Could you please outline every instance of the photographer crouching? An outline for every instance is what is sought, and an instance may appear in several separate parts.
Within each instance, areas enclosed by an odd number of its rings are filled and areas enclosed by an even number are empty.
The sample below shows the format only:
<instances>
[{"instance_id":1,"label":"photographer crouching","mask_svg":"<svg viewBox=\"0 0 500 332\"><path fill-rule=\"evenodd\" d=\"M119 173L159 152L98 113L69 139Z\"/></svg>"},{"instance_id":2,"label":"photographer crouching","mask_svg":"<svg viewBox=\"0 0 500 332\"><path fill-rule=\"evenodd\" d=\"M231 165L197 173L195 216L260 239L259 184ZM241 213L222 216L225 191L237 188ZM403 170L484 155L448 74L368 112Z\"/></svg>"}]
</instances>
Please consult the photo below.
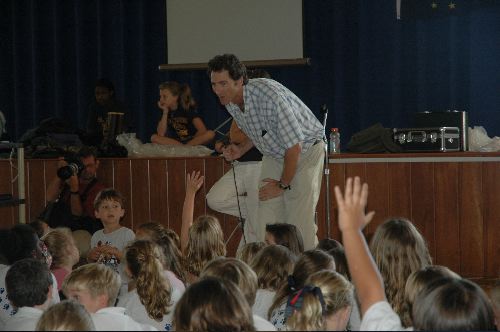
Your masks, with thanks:
<instances>
[{"instance_id":1,"label":"photographer crouching","mask_svg":"<svg viewBox=\"0 0 500 332\"><path fill-rule=\"evenodd\" d=\"M99 220L95 218L93 202L98 193L105 187L99 182L96 176L99 165L99 161L96 156L96 150L92 147L83 147L76 156L71 156L59 159L58 164L57 174L49 184L46 193L48 204L39 219L45 222L51 227L69 227L72 231L79 230L85 230L92 234L96 231L103 228L102 224Z\"/></svg>"}]
</instances>

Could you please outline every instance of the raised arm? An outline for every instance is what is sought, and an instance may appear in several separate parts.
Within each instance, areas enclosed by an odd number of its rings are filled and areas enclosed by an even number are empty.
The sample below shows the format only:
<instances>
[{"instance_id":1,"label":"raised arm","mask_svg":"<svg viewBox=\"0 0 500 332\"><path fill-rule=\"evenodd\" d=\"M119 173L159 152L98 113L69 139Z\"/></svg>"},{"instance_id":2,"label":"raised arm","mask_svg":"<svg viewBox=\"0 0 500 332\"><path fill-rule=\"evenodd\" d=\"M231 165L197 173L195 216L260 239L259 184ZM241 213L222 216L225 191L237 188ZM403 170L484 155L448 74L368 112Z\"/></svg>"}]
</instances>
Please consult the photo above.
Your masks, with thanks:
<instances>
[{"instance_id":1,"label":"raised arm","mask_svg":"<svg viewBox=\"0 0 500 332\"><path fill-rule=\"evenodd\" d=\"M370 222L374 215L373 211L365 215L365 211L368 195L368 185L365 183L361 185L359 176L354 179L347 178L344 196L339 187L335 185L335 194L339 211L339 227L341 231L350 273L360 302L362 316L375 303L386 300L384 291L383 280L375 263L370 253L365 239L362 233L363 228Z\"/></svg>"},{"instance_id":2,"label":"raised arm","mask_svg":"<svg viewBox=\"0 0 500 332\"><path fill-rule=\"evenodd\" d=\"M181 248L183 253L185 253L188 241L189 229L193 222L194 205L194 201L196 193L201 187L204 181L204 177L200 175L200 171L194 171L190 174L187 174L185 199L184 201L182 217L181 236Z\"/></svg>"}]
</instances>

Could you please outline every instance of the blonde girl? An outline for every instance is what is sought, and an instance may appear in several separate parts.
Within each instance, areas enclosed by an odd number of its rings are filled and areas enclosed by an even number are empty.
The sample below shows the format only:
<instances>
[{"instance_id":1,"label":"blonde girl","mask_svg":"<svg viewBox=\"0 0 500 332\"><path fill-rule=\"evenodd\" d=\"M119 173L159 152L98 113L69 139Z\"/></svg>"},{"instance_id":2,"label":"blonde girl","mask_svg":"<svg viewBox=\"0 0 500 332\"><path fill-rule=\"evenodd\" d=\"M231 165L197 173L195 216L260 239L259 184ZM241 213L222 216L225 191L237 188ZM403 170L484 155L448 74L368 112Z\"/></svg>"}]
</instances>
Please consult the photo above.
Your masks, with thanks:
<instances>
[{"instance_id":1,"label":"blonde girl","mask_svg":"<svg viewBox=\"0 0 500 332\"><path fill-rule=\"evenodd\" d=\"M226 255L226 249L223 232L217 218L207 215L199 216L193 223L194 201L196 193L201 187L204 181L204 177L200 175L199 171L193 171L191 174L187 174L186 193L183 209L181 233L181 241L184 260L184 268L187 273L188 283L192 283L198 279L200 273L206 264L214 258Z\"/></svg>"},{"instance_id":2,"label":"blonde girl","mask_svg":"<svg viewBox=\"0 0 500 332\"><path fill-rule=\"evenodd\" d=\"M251 262L251 267L256 273L258 281L258 288L255 303L252 308L253 313L263 318L268 319L268 311L272 304L277 291L287 283L287 278L292 272L297 258L287 247L280 245L269 245L262 249L254 258Z\"/></svg>"},{"instance_id":3,"label":"blonde girl","mask_svg":"<svg viewBox=\"0 0 500 332\"><path fill-rule=\"evenodd\" d=\"M52 263L50 267L51 271L54 275L57 281L58 287L58 291L61 291L63 282L66 277L72 270L74 265L78 263L80 255L70 230L66 228L57 228L50 231L40 239L44 242L52 256Z\"/></svg>"},{"instance_id":4,"label":"blonde girl","mask_svg":"<svg viewBox=\"0 0 500 332\"><path fill-rule=\"evenodd\" d=\"M237 258L246 263L250 265L253 258L257 255L260 250L264 248L267 244L264 242L250 242L242 246L237 250L236 257Z\"/></svg>"},{"instance_id":5,"label":"blonde girl","mask_svg":"<svg viewBox=\"0 0 500 332\"><path fill-rule=\"evenodd\" d=\"M65 300L51 306L43 313L38 322L35 331L96 331L95 326L90 315L82 304L71 300Z\"/></svg>"},{"instance_id":6,"label":"blonde girl","mask_svg":"<svg viewBox=\"0 0 500 332\"><path fill-rule=\"evenodd\" d=\"M274 324L278 330L282 330L286 328L286 320L285 311L288 298L296 293L300 289L304 287L307 278L314 273L323 270L335 270L335 264L333 258L322 250L307 250L301 255L294 267L293 274L288 277L288 283L281 286L276 295L268 313L270 322Z\"/></svg>"},{"instance_id":7,"label":"blonde girl","mask_svg":"<svg viewBox=\"0 0 500 332\"><path fill-rule=\"evenodd\" d=\"M207 129L203 121L196 110L196 103L192 96L190 87L186 84L180 84L177 82L172 81L163 83L159 85L160 99L158 102L158 106L163 113L157 125L157 133L151 136L151 142L166 145L182 145L184 144L193 146L206 144L212 141L215 135L213 131Z\"/></svg>"},{"instance_id":8,"label":"blonde girl","mask_svg":"<svg viewBox=\"0 0 500 332\"><path fill-rule=\"evenodd\" d=\"M162 252L162 262L165 274L171 283L173 287L178 288L183 291L185 288L186 278L186 274L182 266L182 255L172 236L171 230L167 229L159 223L149 222L140 225L136 231L136 240L150 240L159 246Z\"/></svg>"},{"instance_id":9,"label":"blonde girl","mask_svg":"<svg viewBox=\"0 0 500 332\"><path fill-rule=\"evenodd\" d=\"M397 219L391 219L378 226L372 238L370 245L370 249L376 264L384 281L385 293L388 301L400 318L405 317L408 313L404 305L404 292L406 283L410 274L432 264L432 261L425 241L423 237L414 225L409 220L402 218Z\"/></svg>"},{"instance_id":10,"label":"blonde girl","mask_svg":"<svg viewBox=\"0 0 500 332\"><path fill-rule=\"evenodd\" d=\"M293 302L290 308L291 315L287 321L287 326L289 330L296 330L313 331L317 330L334 331L342 331L346 330L354 300L353 293L353 286L345 277L334 271L328 270L324 270L312 274L305 282L307 286L297 295L297 300ZM301 296L301 301L297 301Z\"/></svg>"},{"instance_id":11,"label":"blonde girl","mask_svg":"<svg viewBox=\"0 0 500 332\"><path fill-rule=\"evenodd\" d=\"M126 308L126 314L138 322L154 326L160 330L170 330L172 326L172 311L176 301L180 298L182 293L173 291L169 281L162 275L163 267L160 260L161 252L158 246L152 242L143 240L137 240L127 246L125 250L126 270L131 279L135 281L135 289L131 291L119 301L118 305Z\"/></svg>"}]
</instances>

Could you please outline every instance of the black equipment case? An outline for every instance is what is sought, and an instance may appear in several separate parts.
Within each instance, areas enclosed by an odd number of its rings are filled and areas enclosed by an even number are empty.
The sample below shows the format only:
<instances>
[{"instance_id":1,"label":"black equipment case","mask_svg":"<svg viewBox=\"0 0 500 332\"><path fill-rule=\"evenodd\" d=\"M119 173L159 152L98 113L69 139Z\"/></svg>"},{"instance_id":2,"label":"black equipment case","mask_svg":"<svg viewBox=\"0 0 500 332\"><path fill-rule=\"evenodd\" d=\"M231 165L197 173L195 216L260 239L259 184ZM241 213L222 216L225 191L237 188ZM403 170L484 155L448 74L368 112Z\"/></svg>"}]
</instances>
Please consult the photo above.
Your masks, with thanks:
<instances>
[{"instance_id":1,"label":"black equipment case","mask_svg":"<svg viewBox=\"0 0 500 332\"><path fill-rule=\"evenodd\" d=\"M463 111L450 111L431 111L421 112L415 113L414 119L412 127L418 128L439 127L458 127L460 131L460 151L468 151L468 116L467 112Z\"/></svg>"},{"instance_id":2,"label":"black equipment case","mask_svg":"<svg viewBox=\"0 0 500 332\"><path fill-rule=\"evenodd\" d=\"M393 139L396 144L400 145L405 152L436 152L461 151L460 130L458 127L429 127L427 128L393 128Z\"/></svg>"}]
</instances>

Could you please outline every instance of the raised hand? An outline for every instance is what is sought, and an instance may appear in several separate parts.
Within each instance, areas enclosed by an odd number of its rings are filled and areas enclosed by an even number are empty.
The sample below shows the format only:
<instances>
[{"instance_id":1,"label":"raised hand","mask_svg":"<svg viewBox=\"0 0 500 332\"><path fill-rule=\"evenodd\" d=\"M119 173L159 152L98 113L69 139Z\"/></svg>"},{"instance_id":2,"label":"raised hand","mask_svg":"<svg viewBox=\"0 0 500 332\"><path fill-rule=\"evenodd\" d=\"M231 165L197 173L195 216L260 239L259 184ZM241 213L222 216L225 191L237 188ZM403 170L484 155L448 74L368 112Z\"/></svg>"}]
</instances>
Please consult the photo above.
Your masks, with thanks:
<instances>
[{"instance_id":1,"label":"raised hand","mask_svg":"<svg viewBox=\"0 0 500 332\"><path fill-rule=\"evenodd\" d=\"M200 176L200 171L193 171L191 174L187 173L186 188L186 193L191 193L195 194L201 187L203 184L204 180L204 176Z\"/></svg>"},{"instance_id":2,"label":"raised hand","mask_svg":"<svg viewBox=\"0 0 500 332\"><path fill-rule=\"evenodd\" d=\"M362 230L372 219L375 213L374 210L365 215L365 209L367 204L368 192L368 186L365 182L361 186L360 177L355 177L354 182L352 178L347 178L344 196L339 187L335 185L335 194L339 211L339 227L342 232L350 230Z\"/></svg>"}]
</instances>

